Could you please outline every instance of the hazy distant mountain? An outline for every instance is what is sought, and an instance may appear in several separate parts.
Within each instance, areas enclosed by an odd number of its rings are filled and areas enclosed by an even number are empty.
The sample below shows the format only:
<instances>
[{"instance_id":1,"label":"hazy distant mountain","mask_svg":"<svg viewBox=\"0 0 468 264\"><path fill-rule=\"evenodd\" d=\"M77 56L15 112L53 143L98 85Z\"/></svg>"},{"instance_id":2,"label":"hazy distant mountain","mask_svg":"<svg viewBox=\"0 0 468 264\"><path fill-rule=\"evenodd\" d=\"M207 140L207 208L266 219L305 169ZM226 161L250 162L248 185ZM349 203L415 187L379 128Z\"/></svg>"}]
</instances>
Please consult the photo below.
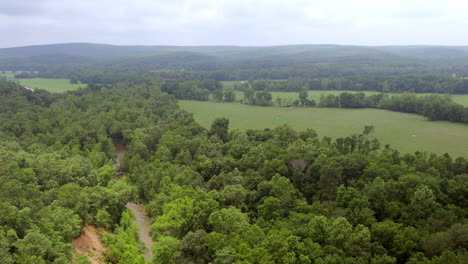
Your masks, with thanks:
<instances>
[{"instance_id":1,"label":"hazy distant mountain","mask_svg":"<svg viewBox=\"0 0 468 264\"><path fill-rule=\"evenodd\" d=\"M357 46L335 45L299 45L277 46L255 47L229 46L141 46L135 45L131 46L84 43L68 43L66 44L58 44L40 45L6 48L0 48L0 56L16 57L19 56L24 57L57 54L62 54L82 56L96 56L100 57L111 56L120 56L153 55L162 53L183 51L231 57L238 56L249 56L258 57L280 55L296 55L301 54L314 55L319 57L330 56L342 56L359 55L366 56L386 53L405 56L422 57L459 56L468 56L468 47L436 46Z\"/></svg>"},{"instance_id":2,"label":"hazy distant mountain","mask_svg":"<svg viewBox=\"0 0 468 264\"><path fill-rule=\"evenodd\" d=\"M423 74L432 73L447 74L468 72L468 47L432 46L359 46L333 45L301 45L254 47L228 46L125 46L87 43L70 43L17 47L0 49L0 70L44 70L52 67L75 66L97 69L108 68L125 71L181 70L206 71L254 70L279 69L283 72L290 72L289 76L332 76L336 71L327 68L341 68L337 76L364 74L390 75L395 74ZM307 75L306 71L321 71L317 74Z\"/></svg>"},{"instance_id":3,"label":"hazy distant mountain","mask_svg":"<svg viewBox=\"0 0 468 264\"><path fill-rule=\"evenodd\" d=\"M148 55L160 53L182 51L206 53L212 53L243 49L239 47L219 46L188 47L178 46L133 46L113 45L86 43L68 43L64 44L58 44L40 45L6 48L0 48L0 56L35 56L55 54L63 54L85 56L119 56L142 55Z\"/></svg>"}]
</instances>

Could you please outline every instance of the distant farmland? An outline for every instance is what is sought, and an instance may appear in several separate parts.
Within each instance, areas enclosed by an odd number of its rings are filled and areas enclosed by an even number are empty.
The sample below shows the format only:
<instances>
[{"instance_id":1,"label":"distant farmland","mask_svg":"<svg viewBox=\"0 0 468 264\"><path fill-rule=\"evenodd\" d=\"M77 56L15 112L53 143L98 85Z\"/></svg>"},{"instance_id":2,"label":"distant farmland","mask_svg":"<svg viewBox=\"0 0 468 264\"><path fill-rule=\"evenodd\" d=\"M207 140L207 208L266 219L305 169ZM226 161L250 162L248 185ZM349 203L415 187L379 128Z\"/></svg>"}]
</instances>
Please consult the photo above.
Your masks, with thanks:
<instances>
[{"instance_id":1,"label":"distant farmland","mask_svg":"<svg viewBox=\"0 0 468 264\"><path fill-rule=\"evenodd\" d=\"M361 132L364 125L372 125L376 126L375 136L381 141L382 145L389 144L402 152L414 152L418 150L431 151L439 154L448 153L453 157L460 156L468 157L468 125L445 122L434 122L428 121L422 116L376 109L350 109L328 108L296 108L274 107L261 107L244 105L233 103L225 103L190 101L178 101L181 108L190 112L194 113L195 119L202 125L208 128L215 117L226 117L230 119L230 128L242 130L272 128L282 124L288 124L299 131L308 128L315 129L320 136L328 136L335 138Z\"/></svg>"}]
</instances>

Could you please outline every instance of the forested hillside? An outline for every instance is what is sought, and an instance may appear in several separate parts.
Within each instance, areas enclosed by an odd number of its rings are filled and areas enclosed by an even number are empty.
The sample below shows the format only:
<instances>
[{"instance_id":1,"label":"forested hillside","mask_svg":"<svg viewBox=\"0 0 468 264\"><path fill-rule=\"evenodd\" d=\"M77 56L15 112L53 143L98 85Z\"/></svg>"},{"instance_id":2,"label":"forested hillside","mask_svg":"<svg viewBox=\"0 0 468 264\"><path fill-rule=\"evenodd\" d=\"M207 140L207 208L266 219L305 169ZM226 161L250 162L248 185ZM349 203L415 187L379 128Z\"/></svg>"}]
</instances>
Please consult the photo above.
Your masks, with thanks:
<instances>
[{"instance_id":1,"label":"forested hillside","mask_svg":"<svg viewBox=\"0 0 468 264\"><path fill-rule=\"evenodd\" d=\"M69 78L80 76L79 80L85 82L92 75L103 70L117 72L142 72L159 71L163 75L186 75L223 80L285 79L293 77L314 78L346 77L360 75L382 76L415 74L419 75L430 74L468 76L468 49L464 47L424 46L384 46L380 47L364 46L316 45L303 45L260 47L212 46L119 46L83 43L76 43L8 48L0 49L0 70L39 71L39 76L50 78L54 77Z\"/></svg>"},{"instance_id":2,"label":"forested hillside","mask_svg":"<svg viewBox=\"0 0 468 264\"><path fill-rule=\"evenodd\" d=\"M102 239L108 249L106 257L109 263L145 264L136 236L130 213L124 210L127 201L142 201L153 220L151 235L155 242L153 263L411 263L466 263L468 256L468 203L468 162L466 158L420 152L405 155L372 137L373 126L364 127L362 134L334 139L318 134L312 129L299 132L285 126L263 130L229 131L229 120L222 118L215 119L210 129L205 129L194 121L192 114L179 110L173 96L166 93L174 83L142 81L138 84L91 85L87 88L55 96L42 90L30 91L12 82L0 82L0 179L0 263L70 263L73 251L70 243L83 225L94 224L113 233ZM128 150L122 165L125 175L121 180L114 179L115 169L111 163L114 156L113 142L126 143ZM215 81L196 85L218 88ZM83 264L87 258L77 258Z\"/></svg>"}]
</instances>

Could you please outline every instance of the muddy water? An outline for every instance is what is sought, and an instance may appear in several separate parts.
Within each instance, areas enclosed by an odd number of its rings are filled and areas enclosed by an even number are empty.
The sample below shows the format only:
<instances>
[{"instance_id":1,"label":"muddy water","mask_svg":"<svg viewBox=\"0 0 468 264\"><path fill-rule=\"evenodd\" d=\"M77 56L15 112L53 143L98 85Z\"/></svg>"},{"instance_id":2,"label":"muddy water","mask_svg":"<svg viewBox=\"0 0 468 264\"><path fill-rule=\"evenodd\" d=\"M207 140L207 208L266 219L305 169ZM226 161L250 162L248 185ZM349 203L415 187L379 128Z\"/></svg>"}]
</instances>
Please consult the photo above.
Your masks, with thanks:
<instances>
[{"instance_id":1,"label":"muddy water","mask_svg":"<svg viewBox=\"0 0 468 264\"><path fill-rule=\"evenodd\" d=\"M149 234L151 226L151 219L147 216L143 205L139 204L131 203L127 203L126 207L132 210L135 216L135 220L137 224L139 237L143 244L146 249L145 252L145 258L147 261L151 261L153 255L152 250L153 241Z\"/></svg>"},{"instance_id":2,"label":"muddy water","mask_svg":"<svg viewBox=\"0 0 468 264\"><path fill-rule=\"evenodd\" d=\"M151 261L153 254L152 249L153 241L149 234L151 226L151 219L147 216L143 205L129 202L125 205L134 213L135 217L135 221L138 228L138 232L139 238L145 248L145 258L147 261ZM121 143L114 142L114 146L117 154L115 161L115 167L119 172L115 175L119 180L123 173L120 169L121 167L121 163L125 155L126 149L126 145Z\"/></svg>"}]
</instances>

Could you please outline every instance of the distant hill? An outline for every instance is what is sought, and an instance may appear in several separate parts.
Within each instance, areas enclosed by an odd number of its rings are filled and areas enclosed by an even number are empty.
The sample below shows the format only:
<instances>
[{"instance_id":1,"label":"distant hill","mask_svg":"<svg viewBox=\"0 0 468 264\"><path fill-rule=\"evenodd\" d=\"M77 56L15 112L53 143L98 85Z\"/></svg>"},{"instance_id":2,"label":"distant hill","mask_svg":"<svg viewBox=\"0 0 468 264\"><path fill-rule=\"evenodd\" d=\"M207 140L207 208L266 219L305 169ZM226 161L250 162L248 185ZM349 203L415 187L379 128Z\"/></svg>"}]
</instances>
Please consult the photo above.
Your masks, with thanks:
<instances>
[{"instance_id":1,"label":"distant hill","mask_svg":"<svg viewBox=\"0 0 468 264\"><path fill-rule=\"evenodd\" d=\"M268 46L261 47L249 46L156 46L132 45L116 45L85 43L68 43L64 44L57 44L26 46L7 48L0 48L0 56L13 57L24 57L57 54L63 54L79 56L95 56L99 57L114 56L152 55L170 52L191 52L207 54L230 57L239 56L264 57L262 56L313 54L318 57L331 56L339 56L362 55L366 56L386 53L395 55L425 58L429 57L460 56L468 56L468 47L442 46L361 46L339 45L302 45Z\"/></svg>"},{"instance_id":2,"label":"distant hill","mask_svg":"<svg viewBox=\"0 0 468 264\"><path fill-rule=\"evenodd\" d=\"M104 44L82 43L68 43L64 44L58 44L40 45L6 48L0 48L0 56L17 57L37 56L55 54L64 54L80 56L95 56L99 57L114 56L148 55L152 55L160 53L181 51L206 53L227 52L225 51L244 49L240 47L218 46L203 46L199 47L195 46L191 47L177 46L135 46L113 45Z\"/></svg>"},{"instance_id":3,"label":"distant hill","mask_svg":"<svg viewBox=\"0 0 468 264\"><path fill-rule=\"evenodd\" d=\"M63 76L77 68L83 68L97 70L140 71L176 70L193 71L224 71L224 73L215 75L219 79L228 79L235 78L233 71L237 71L240 78L287 78L292 76L313 77L364 75L438 74L468 76L468 47L430 46L361 46L339 45L300 45L253 47L229 46L125 46L87 43L70 43L4 48L0 49L0 70L21 70L54 71Z\"/></svg>"}]
</instances>

